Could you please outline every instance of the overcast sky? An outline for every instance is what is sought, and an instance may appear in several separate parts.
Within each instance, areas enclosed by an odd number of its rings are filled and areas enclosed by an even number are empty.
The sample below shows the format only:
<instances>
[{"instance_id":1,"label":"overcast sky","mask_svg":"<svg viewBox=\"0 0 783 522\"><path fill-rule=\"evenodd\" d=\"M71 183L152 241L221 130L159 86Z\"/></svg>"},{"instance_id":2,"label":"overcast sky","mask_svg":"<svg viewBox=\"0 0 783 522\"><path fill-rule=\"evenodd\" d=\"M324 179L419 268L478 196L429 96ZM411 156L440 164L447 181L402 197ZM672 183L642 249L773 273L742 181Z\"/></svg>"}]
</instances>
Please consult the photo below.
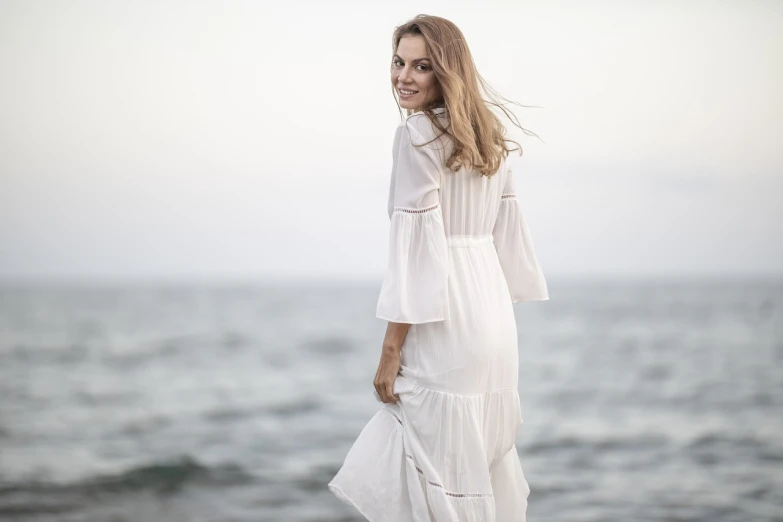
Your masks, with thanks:
<instances>
[{"instance_id":1,"label":"overcast sky","mask_svg":"<svg viewBox=\"0 0 783 522\"><path fill-rule=\"evenodd\" d=\"M516 179L544 272L548 276L783 273L783 2L463 2L449 1L341 2L152 2L19 0L0 2L0 279L152 279L380 278L385 267L388 229L386 206L393 134L399 118L389 84L393 28L420 12L453 20L465 34L481 74L503 95L522 104L544 107L515 110L525 127L537 133L543 142L511 130L526 150L515 162Z\"/></svg>"}]
</instances>

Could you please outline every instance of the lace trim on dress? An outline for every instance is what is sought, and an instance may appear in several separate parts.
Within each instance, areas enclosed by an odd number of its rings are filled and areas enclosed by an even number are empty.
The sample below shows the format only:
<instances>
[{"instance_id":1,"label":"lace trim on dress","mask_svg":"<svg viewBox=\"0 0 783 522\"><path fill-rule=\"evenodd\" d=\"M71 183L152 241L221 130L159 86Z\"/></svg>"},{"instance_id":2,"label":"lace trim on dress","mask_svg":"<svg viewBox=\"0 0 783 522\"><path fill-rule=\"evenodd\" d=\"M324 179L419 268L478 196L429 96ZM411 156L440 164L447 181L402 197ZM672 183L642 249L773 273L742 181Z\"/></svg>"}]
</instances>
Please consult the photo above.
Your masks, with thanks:
<instances>
[{"instance_id":1,"label":"lace trim on dress","mask_svg":"<svg viewBox=\"0 0 783 522\"><path fill-rule=\"evenodd\" d=\"M416 214L421 213L425 213L436 209L436 208L440 205L436 204L435 205L428 208L422 209L412 209L401 207L394 207L394 211L398 211L406 213L414 213Z\"/></svg>"},{"instance_id":2,"label":"lace trim on dress","mask_svg":"<svg viewBox=\"0 0 783 522\"><path fill-rule=\"evenodd\" d=\"M504 196L503 194L501 199L507 199L514 198L517 196L514 194L505 194Z\"/></svg>"},{"instance_id":3,"label":"lace trim on dress","mask_svg":"<svg viewBox=\"0 0 783 522\"><path fill-rule=\"evenodd\" d=\"M455 497L486 498L490 498L494 496L493 494L471 493L457 493L445 491L442 484L437 483L426 478L422 469L417 466L412 455L406 453L405 455L410 461L419 474L421 474L429 485L442 489L444 494L448 496ZM403 425L401 419L393 412L387 409L384 409L395 418L400 425Z\"/></svg>"}]
</instances>

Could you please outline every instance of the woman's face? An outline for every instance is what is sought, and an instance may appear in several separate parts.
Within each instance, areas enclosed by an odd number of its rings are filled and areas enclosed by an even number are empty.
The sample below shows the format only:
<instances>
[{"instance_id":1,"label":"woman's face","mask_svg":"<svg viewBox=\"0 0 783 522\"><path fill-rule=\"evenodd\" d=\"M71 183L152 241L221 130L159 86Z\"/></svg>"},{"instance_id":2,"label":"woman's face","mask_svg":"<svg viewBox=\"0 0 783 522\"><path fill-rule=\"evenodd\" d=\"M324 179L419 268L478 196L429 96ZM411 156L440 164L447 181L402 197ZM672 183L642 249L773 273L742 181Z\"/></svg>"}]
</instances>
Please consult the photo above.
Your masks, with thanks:
<instances>
[{"instance_id":1,"label":"woman's face","mask_svg":"<svg viewBox=\"0 0 783 522\"><path fill-rule=\"evenodd\" d=\"M441 89L433 70L428 56L424 39L421 35L405 35L400 40L395 54L393 58L391 81L399 97L400 106L405 109L417 110L441 99L442 95Z\"/></svg>"}]
</instances>

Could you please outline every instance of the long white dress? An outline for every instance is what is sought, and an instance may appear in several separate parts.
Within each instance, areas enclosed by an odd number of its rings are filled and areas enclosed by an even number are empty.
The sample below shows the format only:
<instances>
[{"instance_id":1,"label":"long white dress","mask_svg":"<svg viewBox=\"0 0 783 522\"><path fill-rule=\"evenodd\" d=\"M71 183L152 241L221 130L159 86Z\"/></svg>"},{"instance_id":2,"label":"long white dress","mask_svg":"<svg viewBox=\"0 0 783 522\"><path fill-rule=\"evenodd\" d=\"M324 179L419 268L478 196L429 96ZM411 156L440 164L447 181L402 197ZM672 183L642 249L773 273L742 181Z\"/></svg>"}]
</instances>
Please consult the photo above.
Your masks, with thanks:
<instances>
[{"instance_id":1,"label":"long white dress","mask_svg":"<svg viewBox=\"0 0 783 522\"><path fill-rule=\"evenodd\" d=\"M352 505L370 522L524 522L529 491L514 441L522 420L518 390L518 338L512 302L548 300L547 286L537 260L528 227L515 195L512 175L506 160L491 178L463 169L454 172L444 164L454 147L448 135L419 148L439 134L424 113L414 113L398 126L394 140L393 163L389 200L390 232L388 266L378 300L376 317L390 321L411 324L401 350L401 368L393 389L400 399L396 404L383 404L359 435L329 487L338 498ZM446 111L438 108L436 117L447 125Z\"/></svg>"}]
</instances>

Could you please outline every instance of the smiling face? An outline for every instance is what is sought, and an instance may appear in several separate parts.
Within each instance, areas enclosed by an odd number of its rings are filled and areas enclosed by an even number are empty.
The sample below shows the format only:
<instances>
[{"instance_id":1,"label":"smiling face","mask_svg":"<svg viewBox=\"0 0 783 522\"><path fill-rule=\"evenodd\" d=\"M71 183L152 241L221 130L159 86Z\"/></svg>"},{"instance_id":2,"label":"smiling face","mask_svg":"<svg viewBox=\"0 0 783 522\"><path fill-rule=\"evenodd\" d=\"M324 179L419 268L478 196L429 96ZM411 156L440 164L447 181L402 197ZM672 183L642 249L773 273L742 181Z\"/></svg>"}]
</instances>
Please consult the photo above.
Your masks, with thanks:
<instances>
[{"instance_id":1,"label":"smiling face","mask_svg":"<svg viewBox=\"0 0 783 522\"><path fill-rule=\"evenodd\" d=\"M442 92L432 67L427 52L424 38L420 35L404 35L400 40L393 58L391 77L392 84L398 94L400 106L405 109L418 110L442 99Z\"/></svg>"}]
</instances>

